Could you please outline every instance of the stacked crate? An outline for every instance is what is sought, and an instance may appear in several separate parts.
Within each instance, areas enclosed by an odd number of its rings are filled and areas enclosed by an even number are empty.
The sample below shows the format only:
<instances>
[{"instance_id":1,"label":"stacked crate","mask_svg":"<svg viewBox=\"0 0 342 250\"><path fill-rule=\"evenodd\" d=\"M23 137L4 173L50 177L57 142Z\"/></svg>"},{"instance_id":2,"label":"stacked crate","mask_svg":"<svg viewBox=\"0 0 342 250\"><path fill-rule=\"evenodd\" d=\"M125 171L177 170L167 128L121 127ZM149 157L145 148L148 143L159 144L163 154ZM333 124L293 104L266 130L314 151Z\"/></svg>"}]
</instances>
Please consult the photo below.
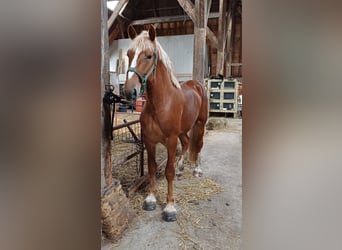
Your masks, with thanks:
<instances>
[{"instance_id":1,"label":"stacked crate","mask_svg":"<svg viewBox=\"0 0 342 250\"><path fill-rule=\"evenodd\" d=\"M238 81L235 79L209 79L208 82L209 109L210 115L222 115L231 114L235 119L237 115L238 97Z\"/></svg>"}]
</instances>

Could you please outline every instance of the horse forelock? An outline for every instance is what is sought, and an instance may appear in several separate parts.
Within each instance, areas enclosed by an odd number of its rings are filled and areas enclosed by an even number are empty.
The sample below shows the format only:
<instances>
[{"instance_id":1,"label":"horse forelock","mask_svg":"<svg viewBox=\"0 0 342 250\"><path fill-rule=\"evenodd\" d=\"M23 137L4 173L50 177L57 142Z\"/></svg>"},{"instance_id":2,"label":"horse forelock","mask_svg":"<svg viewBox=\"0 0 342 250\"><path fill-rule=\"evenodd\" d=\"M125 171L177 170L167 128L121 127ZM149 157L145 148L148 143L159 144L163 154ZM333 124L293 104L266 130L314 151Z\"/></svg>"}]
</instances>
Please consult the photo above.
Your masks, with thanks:
<instances>
[{"instance_id":1,"label":"horse forelock","mask_svg":"<svg viewBox=\"0 0 342 250\"><path fill-rule=\"evenodd\" d=\"M154 51L155 50L158 56L158 57L162 62L166 68L170 76L171 80L171 81L176 88L181 88L179 83L175 75L173 64L169 57L162 47L161 46L156 37L154 41L150 41L148 31L143 30L138 36L134 38L131 45L129 49L134 49L132 50L140 49L141 51L150 50Z\"/></svg>"}]
</instances>

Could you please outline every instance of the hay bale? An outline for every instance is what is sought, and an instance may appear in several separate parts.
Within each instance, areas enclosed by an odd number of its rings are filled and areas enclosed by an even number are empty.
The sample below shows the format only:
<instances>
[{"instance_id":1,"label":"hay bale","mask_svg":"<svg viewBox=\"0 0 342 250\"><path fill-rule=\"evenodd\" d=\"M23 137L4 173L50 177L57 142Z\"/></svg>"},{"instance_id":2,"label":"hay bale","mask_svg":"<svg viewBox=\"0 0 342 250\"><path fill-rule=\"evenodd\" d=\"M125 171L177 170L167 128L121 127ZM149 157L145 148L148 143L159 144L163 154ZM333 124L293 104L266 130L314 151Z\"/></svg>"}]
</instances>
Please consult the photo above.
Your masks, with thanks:
<instances>
[{"instance_id":1,"label":"hay bale","mask_svg":"<svg viewBox=\"0 0 342 250\"><path fill-rule=\"evenodd\" d=\"M120 238L124 230L128 227L128 223L133 219L134 213L130 208L128 199L122 189L119 181L115 180L109 188L108 186L102 195L101 202L101 214L102 230L104 234L107 238L115 241Z\"/></svg>"},{"instance_id":2,"label":"hay bale","mask_svg":"<svg viewBox=\"0 0 342 250\"><path fill-rule=\"evenodd\" d=\"M217 117L210 117L206 125L206 129L209 130L216 130L223 129L228 127L228 120L227 118Z\"/></svg>"}]
</instances>

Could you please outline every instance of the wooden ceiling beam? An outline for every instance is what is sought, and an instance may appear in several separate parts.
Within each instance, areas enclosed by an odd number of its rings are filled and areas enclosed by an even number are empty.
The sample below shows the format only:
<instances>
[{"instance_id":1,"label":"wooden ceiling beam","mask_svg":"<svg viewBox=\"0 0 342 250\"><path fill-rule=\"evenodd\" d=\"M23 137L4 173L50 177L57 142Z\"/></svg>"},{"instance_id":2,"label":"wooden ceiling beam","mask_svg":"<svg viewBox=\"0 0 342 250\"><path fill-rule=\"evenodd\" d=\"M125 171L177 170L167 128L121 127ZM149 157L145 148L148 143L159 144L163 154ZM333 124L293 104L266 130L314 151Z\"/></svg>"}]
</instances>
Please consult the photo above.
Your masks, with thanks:
<instances>
[{"instance_id":1,"label":"wooden ceiling beam","mask_svg":"<svg viewBox=\"0 0 342 250\"><path fill-rule=\"evenodd\" d=\"M108 31L112 25L117 17L118 17L119 13L123 11L125 8L129 0L120 0L115 7L112 14L108 20L107 25L108 27Z\"/></svg>"},{"instance_id":2,"label":"wooden ceiling beam","mask_svg":"<svg viewBox=\"0 0 342 250\"><path fill-rule=\"evenodd\" d=\"M194 4L189 0L177 0L180 5L187 14L191 19L194 23L196 23L196 19L195 10Z\"/></svg>"},{"instance_id":3,"label":"wooden ceiling beam","mask_svg":"<svg viewBox=\"0 0 342 250\"><path fill-rule=\"evenodd\" d=\"M130 23L133 25L139 25L150 24L159 23L170 22L187 21L192 19L188 16L180 15L176 15L178 16L172 16L156 17L139 20L135 20ZM219 13L218 12L216 13L210 13L208 18L217 18L219 17Z\"/></svg>"},{"instance_id":4,"label":"wooden ceiling beam","mask_svg":"<svg viewBox=\"0 0 342 250\"><path fill-rule=\"evenodd\" d=\"M193 3L189 0L177 0L180 5L187 14L191 19L195 24L196 22L195 7ZM211 43L212 47L218 48L218 42L217 38L210 28L207 25L206 27L206 36L209 40Z\"/></svg>"}]
</instances>

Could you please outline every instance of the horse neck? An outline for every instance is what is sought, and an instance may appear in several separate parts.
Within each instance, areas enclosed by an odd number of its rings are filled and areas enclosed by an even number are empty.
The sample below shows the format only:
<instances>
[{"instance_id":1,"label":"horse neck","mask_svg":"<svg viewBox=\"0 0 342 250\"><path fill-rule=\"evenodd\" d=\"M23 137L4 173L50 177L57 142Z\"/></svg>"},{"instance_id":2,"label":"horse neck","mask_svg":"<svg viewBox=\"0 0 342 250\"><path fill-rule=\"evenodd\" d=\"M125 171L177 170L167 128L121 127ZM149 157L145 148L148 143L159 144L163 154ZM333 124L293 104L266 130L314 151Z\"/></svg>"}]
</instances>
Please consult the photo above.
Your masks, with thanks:
<instances>
[{"instance_id":1,"label":"horse neck","mask_svg":"<svg viewBox=\"0 0 342 250\"><path fill-rule=\"evenodd\" d=\"M151 79L147 83L147 98L150 103L157 109L161 107L163 107L163 105L167 100L170 95L171 94L176 91L179 91L179 89L175 88L171 80L171 78L165 66L159 61L158 62L156 70L156 71Z\"/></svg>"}]
</instances>

